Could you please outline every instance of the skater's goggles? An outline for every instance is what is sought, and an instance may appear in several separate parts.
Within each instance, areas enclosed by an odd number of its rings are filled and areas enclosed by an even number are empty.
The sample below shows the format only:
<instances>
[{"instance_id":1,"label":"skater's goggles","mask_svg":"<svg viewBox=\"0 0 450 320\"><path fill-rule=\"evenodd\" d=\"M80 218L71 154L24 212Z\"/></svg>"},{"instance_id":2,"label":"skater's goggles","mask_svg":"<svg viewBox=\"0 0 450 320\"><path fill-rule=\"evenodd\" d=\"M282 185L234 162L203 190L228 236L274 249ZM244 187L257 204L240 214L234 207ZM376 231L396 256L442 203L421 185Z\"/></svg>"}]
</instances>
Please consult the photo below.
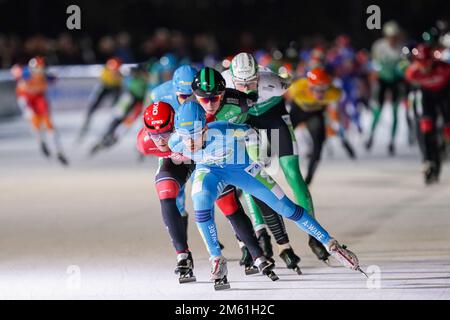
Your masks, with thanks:
<instances>
[{"instance_id":1,"label":"skater's goggles","mask_svg":"<svg viewBox=\"0 0 450 320\"><path fill-rule=\"evenodd\" d=\"M186 100L192 96L192 93L188 94L180 93L178 92L176 93L177 97L178 97L183 100Z\"/></svg>"},{"instance_id":2,"label":"skater's goggles","mask_svg":"<svg viewBox=\"0 0 450 320\"><path fill-rule=\"evenodd\" d=\"M185 129L179 129L176 131L182 140L195 140L193 141L199 140L202 136L204 132L204 129L194 131L192 133Z\"/></svg>"},{"instance_id":3,"label":"skater's goggles","mask_svg":"<svg viewBox=\"0 0 450 320\"><path fill-rule=\"evenodd\" d=\"M257 77L256 79L248 81L233 80L234 86L235 84L236 89L244 89L248 88L255 89L257 88L258 81Z\"/></svg>"},{"instance_id":4,"label":"skater's goggles","mask_svg":"<svg viewBox=\"0 0 450 320\"><path fill-rule=\"evenodd\" d=\"M214 95L216 96L202 97L198 96L196 97L198 101L199 102L203 104L207 104L211 102L211 103L215 103L221 100L221 95Z\"/></svg>"},{"instance_id":5,"label":"skater's goggles","mask_svg":"<svg viewBox=\"0 0 450 320\"><path fill-rule=\"evenodd\" d=\"M166 140L169 139L172 133L173 132L166 132L162 133L148 133L151 139L155 141L158 141L162 139Z\"/></svg>"}]
</instances>

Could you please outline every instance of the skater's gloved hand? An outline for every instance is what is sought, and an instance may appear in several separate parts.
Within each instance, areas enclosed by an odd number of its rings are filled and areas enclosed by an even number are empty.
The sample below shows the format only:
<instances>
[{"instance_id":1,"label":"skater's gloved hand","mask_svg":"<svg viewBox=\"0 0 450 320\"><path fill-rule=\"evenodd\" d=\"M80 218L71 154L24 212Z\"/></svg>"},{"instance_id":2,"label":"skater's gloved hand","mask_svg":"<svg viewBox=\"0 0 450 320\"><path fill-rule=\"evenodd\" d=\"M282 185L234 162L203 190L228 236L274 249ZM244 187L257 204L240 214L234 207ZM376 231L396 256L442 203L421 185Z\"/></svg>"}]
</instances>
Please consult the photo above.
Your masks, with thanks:
<instances>
[{"instance_id":1,"label":"skater's gloved hand","mask_svg":"<svg viewBox=\"0 0 450 320\"><path fill-rule=\"evenodd\" d=\"M256 103L258 99L258 92L256 91L251 91L247 93L247 104L250 108L251 107L256 104Z\"/></svg>"}]
</instances>

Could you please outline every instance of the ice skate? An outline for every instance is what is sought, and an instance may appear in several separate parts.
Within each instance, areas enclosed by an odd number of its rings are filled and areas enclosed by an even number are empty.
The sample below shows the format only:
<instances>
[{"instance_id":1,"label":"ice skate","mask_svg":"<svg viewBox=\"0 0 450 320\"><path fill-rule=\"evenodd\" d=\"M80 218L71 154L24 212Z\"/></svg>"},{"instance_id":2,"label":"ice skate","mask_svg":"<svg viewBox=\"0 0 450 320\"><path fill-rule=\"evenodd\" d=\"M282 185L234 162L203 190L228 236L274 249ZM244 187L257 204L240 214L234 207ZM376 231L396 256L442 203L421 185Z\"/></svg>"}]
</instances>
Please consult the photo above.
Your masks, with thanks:
<instances>
[{"instance_id":1,"label":"ice skate","mask_svg":"<svg viewBox=\"0 0 450 320\"><path fill-rule=\"evenodd\" d=\"M254 261L254 265L258 268L259 272L268 277L273 281L275 281L279 280L279 278L272 269L275 267L274 263L273 263L269 261L263 256L258 258Z\"/></svg>"},{"instance_id":2,"label":"ice skate","mask_svg":"<svg viewBox=\"0 0 450 320\"><path fill-rule=\"evenodd\" d=\"M367 277L366 273L360 268L359 262L357 257L354 253L347 249L346 245L340 245L337 240L332 239L328 244L327 248L332 257L334 258L345 267L354 270L358 271L362 273Z\"/></svg>"},{"instance_id":3,"label":"ice skate","mask_svg":"<svg viewBox=\"0 0 450 320\"><path fill-rule=\"evenodd\" d=\"M222 256L218 257L212 257L209 259L211 264L211 278L214 282L214 289L217 290L225 290L230 288L230 285L227 279L227 274L228 272L226 259Z\"/></svg>"},{"instance_id":4,"label":"ice skate","mask_svg":"<svg viewBox=\"0 0 450 320\"><path fill-rule=\"evenodd\" d=\"M273 251L271 242L271 238L266 229L262 229L260 234L258 236L258 242L260 246L263 251L265 257L273 261L272 256L273 258Z\"/></svg>"},{"instance_id":5,"label":"ice skate","mask_svg":"<svg viewBox=\"0 0 450 320\"><path fill-rule=\"evenodd\" d=\"M48 148L46 143L42 141L40 145L42 154L47 158L50 158L51 156L50 150Z\"/></svg>"},{"instance_id":6,"label":"ice skate","mask_svg":"<svg viewBox=\"0 0 450 320\"><path fill-rule=\"evenodd\" d=\"M301 259L296 255L291 247L288 248L283 250L279 255L282 260L286 263L286 268L294 270L297 274L301 275L302 273L300 268L298 265Z\"/></svg>"},{"instance_id":7,"label":"ice skate","mask_svg":"<svg viewBox=\"0 0 450 320\"><path fill-rule=\"evenodd\" d=\"M179 275L179 283L181 284L191 282L195 282L196 278L193 273L194 265L192 256L191 252L187 252L189 253L181 253L177 255L177 266L174 273Z\"/></svg>"},{"instance_id":8,"label":"ice skate","mask_svg":"<svg viewBox=\"0 0 450 320\"><path fill-rule=\"evenodd\" d=\"M330 255L327 251L323 244L319 242L315 237L309 236L309 241L308 243L312 251L317 257L318 259L322 261L326 264L329 265L329 263L328 259Z\"/></svg>"},{"instance_id":9,"label":"ice skate","mask_svg":"<svg viewBox=\"0 0 450 320\"><path fill-rule=\"evenodd\" d=\"M245 246L244 245L241 249L242 253L242 256L239 262L239 265L245 267L245 273L246 275L250 275L255 274L259 272L257 268L253 264L253 260L249 251L247 247Z\"/></svg>"},{"instance_id":10,"label":"ice skate","mask_svg":"<svg viewBox=\"0 0 450 320\"><path fill-rule=\"evenodd\" d=\"M57 155L57 158L60 163L64 166L68 166L69 164L69 163L65 155L61 152L60 151Z\"/></svg>"},{"instance_id":11,"label":"ice skate","mask_svg":"<svg viewBox=\"0 0 450 320\"><path fill-rule=\"evenodd\" d=\"M436 164L430 161L425 161L423 165L423 169L422 169L424 176L424 180L426 185L430 185L438 182L439 178L438 171Z\"/></svg>"}]
</instances>

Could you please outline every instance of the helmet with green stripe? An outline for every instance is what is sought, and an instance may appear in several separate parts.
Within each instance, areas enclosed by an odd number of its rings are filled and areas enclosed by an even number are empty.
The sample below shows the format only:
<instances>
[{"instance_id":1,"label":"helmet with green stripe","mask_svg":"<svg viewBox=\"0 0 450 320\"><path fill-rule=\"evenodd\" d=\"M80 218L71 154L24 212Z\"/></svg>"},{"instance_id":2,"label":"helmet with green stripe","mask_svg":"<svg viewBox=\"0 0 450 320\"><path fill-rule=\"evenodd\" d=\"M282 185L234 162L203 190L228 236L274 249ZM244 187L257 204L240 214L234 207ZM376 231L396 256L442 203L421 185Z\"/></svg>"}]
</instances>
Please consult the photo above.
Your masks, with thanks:
<instances>
[{"instance_id":1,"label":"helmet with green stripe","mask_svg":"<svg viewBox=\"0 0 450 320\"><path fill-rule=\"evenodd\" d=\"M250 81L257 79L257 75L258 67L256 62L254 58L251 54L242 52L238 54L232 59L230 69L233 80L241 81L245 82Z\"/></svg>"},{"instance_id":2,"label":"helmet with green stripe","mask_svg":"<svg viewBox=\"0 0 450 320\"><path fill-rule=\"evenodd\" d=\"M195 94L195 95L203 97L217 96L224 92L226 87L225 79L222 77L221 73L212 68L206 67L199 71L196 75L192 84L192 88Z\"/></svg>"}]
</instances>

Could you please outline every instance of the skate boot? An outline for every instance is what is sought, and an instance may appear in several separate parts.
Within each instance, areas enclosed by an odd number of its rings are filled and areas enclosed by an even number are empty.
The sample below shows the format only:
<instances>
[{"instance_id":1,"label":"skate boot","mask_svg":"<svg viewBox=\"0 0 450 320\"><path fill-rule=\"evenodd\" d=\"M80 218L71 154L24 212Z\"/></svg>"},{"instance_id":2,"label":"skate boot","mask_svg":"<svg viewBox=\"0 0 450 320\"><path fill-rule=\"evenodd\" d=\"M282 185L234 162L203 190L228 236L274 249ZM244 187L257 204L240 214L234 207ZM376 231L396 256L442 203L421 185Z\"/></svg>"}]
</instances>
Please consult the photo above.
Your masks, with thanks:
<instances>
[{"instance_id":1,"label":"skate boot","mask_svg":"<svg viewBox=\"0 0 450 320\"><path fill-rule=\"evenodd\" d=\"M330 255L325 248L322 243L321 243L315 238L311 236L309 236L309 241L308 243L312 251L317 257L320 260L327 264L328 264L328 259Z\"/></svg>"},{"instance_id":2,"label":"skate boot","mask_svg":"<svg viewBox=\"0 0 450 320\"><path fill-rule=\"evenodd\" d=\"M246 275L250 275L255 274L259 272L257 268L257 267L254 266L252 257L247 247L245 246L244 245L241 249L242 253L242 256L239 262L240 267L241 266L245 266L245 273Z\"/></svg>"},{"instance_id":3,"label":"skate boot","mask_svg":"<svg viewBox=\"0 0 450 320\"><path fill-rule=\"evenodd\" d=\"M294 253L293 249L289 246L289 248L284 249L279 255L282 260L286 263L286 267L295 271L297 274L301 275L302 273L300 268L298 265L301 259Z\"/></svg>"},{"instance_id":4,"label":"skate boot","mask_svg":"<svg viewBox=\"0 0 450 320\"><path fill-rule=\"evenodd\" d=\"M191 252L187 252L189 253L181 253L177 255L177 266L174 273L179 275L179 283L181 284L191 282L195 282L196 278L193 273L194 265L192 256Z\"/></svg>"},{"instance_id":5,"label":"skate boot","mask_svg":"<svg viewBox=\"0 0 450 320\"><path fill-rule=\"evenodd\" d=\"M437 183L439 179L439 171L435 163L431 161L425 161L423 165L423 169L424 179L426 185L430 185L434 183Z\"/></svg>"},{"instance_id":6,"label":"skate boot","mask_svg":"<svg viewBox=\"0 0 450 320\"><path fill-rule=\"evenodd\" d=\"M254 265L258 268L259 272L268 277L273 281L275 281L279 280L279 278L272 269L275 267L274 263L268 261L263 255L255 260Z\"/></svg>"},{"instance_id":7,"label":"skate boot","mask_svg":"<svg viewBox=\"0 0 450 320\"><path fill-rule=\"evenodd\" d=\"M45 142L41 142L40 148L41 146L41 151L46 158L52 157L51 156L51 154L48 148L46 143Z\"/></svg>"},{"instance_id":8,"label":"skate boot","mask_svg":"<svg viewBox=\"0 0 450 320\"><path fill-rule=\"evenodd\" d=\"M370 151L372 149L373 143L373 138L371 135L370 137L366 143L365 142L365 147L367 151Z\"/></svg>"},{"instance_id":9,"label":"skate boot","mask_svg":"<svg viewBox=\"0 0 450 320\"><path fill-rule=\"evenodd\" d=\"M271 243L271 238L266 229L262 229L259 235L258 236L258 242L260 246L263 251L265 257L271 261L274 262L273 258L273 251Z\"/></svg>"},{"instance_id":10,"label":"skate boot","mask_svg":"<svg viewBox=\"0 0 450 320\"><path fill-rule=\"evenodd\" d=\"M395 145L392 143L390 143L388 147L388 153L390 156L394 156L395 154Z\"/></svg>"},{"instance_id":11,"label":"skate boot","mask_svg":"<svg viewBox=\"0 0 450 320\"><path fill-rule=\"evenodd\" d=\"M333 239L327 244L327 249L332 257L334 258L345 267L354 270L358 271L362 273L367 277L366 273L361 269L357 256L352 252L344 245L340 245L337 240Z\"/></svg>"},{"instance_id":12,"label":"skate boot","mask_svg":"<svg viewBox=\"0 0 450 320\"><path fill-rule=\"evenodd\" d=\"M216 255L216 257L212 257L209 259L211 264L211 278L214 282L214 288L216 291L219 290L225 290L230 288L230 285L227 279L227 274L228 272L226 259L222 256L217 257Z\"/></svg>"},{"instance_id":13,"label":"skate boot","mask_svg":"<svg viewBox=\"0 0 450 320\"><path fill-rule=\"evenodd\" d=\"M118 142L118 138L115 135L111 134L106 136L105 137L103 141L103 146L104 144L105 148L109 148L114 145Z\"/></svg>"},{"instance_id":14,"label":"skate boot","mask_svg":"<svg viewBox=\"0 0 450 320\"><path fill-rule=\"evenodd\" d=\"M105 147L102 142L98 142L100 143L95 144L91 149L89 153L90 156L94 156L96 154L100 151L104 149L105 149Z\"/></svg>"},{"instance_id":15,"label":"skate boot","mask_svg":"<svg viewBox=\"0 0 450 320\"><path fill-rule=\"evenodd\" d=\"M350 159L354 160L356 159L356 155L354 150L353 148L347 140L343 140L345 141L342 141L343 146L347 153L350 158Z\"/></svg>"},{"instance_id":16,"label":"skate boot","mask_svg":"<svg viewBox=\"0 0 450 320\"><path fill-rule=\"evenodd\" d=\"M88 130L89 129L87 124L85 123L81 129L77 137L76 143L79 144L81 144L84 140L87 134Z\"/></svg>"},{"instance_id":17,"label":"skate boot","mask_svg":"<svg viewBox=\"0 0 450 320\"><path fill-rule=\"evenodd\" d=\"M62 152L58 152L57 157L58 161L64 166L68 166L69 164L69 163L66 157Z\"/></svg>"}]
</instances>

